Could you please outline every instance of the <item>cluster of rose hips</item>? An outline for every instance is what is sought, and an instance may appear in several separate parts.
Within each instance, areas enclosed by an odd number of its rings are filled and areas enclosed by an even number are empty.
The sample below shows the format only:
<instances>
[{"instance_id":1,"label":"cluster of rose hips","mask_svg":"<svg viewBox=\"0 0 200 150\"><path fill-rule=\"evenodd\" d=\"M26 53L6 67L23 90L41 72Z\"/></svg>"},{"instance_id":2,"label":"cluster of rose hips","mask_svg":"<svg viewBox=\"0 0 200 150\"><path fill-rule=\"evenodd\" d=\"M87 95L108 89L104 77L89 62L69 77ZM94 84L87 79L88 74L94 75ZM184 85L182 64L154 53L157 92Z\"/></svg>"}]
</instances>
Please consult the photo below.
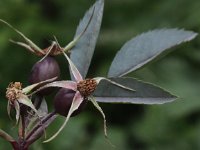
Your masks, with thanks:
<instances>
[{"instance_id":1,"label":"cluster of rose hips","mask_svg":"<svg viewBox=\"0 0 200 150\"><path fill-rule=\"evenodd\" d=\"M0 129L0 136L12 144L13 150L28 150L31 144L44 135L45 135L45 130L54 120L59 115L64 116L65 120L63 124L53 136L44 142L48 142L54 139L63 129L71 116L75 116L79 114L86 105L89 100L101 114L104 121L104 134L107 139L106 121L105 114L97 102L107 102L139 104L163 104L167 102L171 102L177 98L177 97L162 89L160 87L131 78L121 77L132 71L134 71L157 57L167 49L180 43L190 41L198 35L194 32L175 29L167 29L155 30L144 33L128 41L116 55L111 65L108 75L109 78L99 77L85 79L94 50L99 32L103 14L104 0L97 0L95 4L88 10L79 25L74 40L64 47L61 47L56 39L52 42L50 46L44 49L40 48L29 39L22 33L0 18L0 22L2 22L18 33L26 42L22 42L10 41L25 48L37 56L41 57L41 59L33 65L28 81L30 85L22 89L22 84L19 82L10 83L6 92L6 97L8 100L7 111L8 109L8 115L11 116L12 109L15 109L16 122L19 127L18 132L18 139L16 140L4 131ZM55 58L56 56L62 54L68 62L72 80L60 80L60 68ZM59 89L54 98L53 102L54 110L49 113L45 99L45 97L52 93L55 87ZM77 68L72 61L77 61ZM98 85L103 79L105 82L98 86ZM72 55L69 58L70 50ZM74 54L78 55L73 59ZM74 45L78 46L73 49ZM84 35L83 39L79 39ZM83 56L87 53L86 57ZM78 60L82 57L80 61Z\"/></svg>"},{"instance_id":2,"label":"cluster of rose hips","mask_svg":"<svg viewBox=\"0 0 200 150\"><path fill-rule=\"evenodd\" d=\"M12 145L15 150L26 150L32 143L43 135L45 131L41 131L42 128L46 128L55 118L56 114L66 117L77 116L83 109L87 103L87 98L94 90L96 88L96 81L88 79L80 81L77 85L77 89L82 95L83 99L77 109L75 110L69 116L69 111L76 93L74 90L66 88L60 88L56 94L53 101L54 105L54 110L53 112L41 117L38 113L38 110L42 102L43 98L47 96L53 92L54 88L50 87L40 90L38 90L46 84L51 83L60 79L60 68L58 63L55 58L56 55L62 54L66 55L65 52L67 53L75 44L83 34L90 22L92 17L91 17L85 29L81 34L65 47L63 48L55 41L48 47L44 49L41 49L35 45L35 44L19 31L6 22L0 19L0 21L6 24L13 29L19 34L23 37L26 43L10 41L25 48L38 56L42 57L42 59L35 63L32 68L28 80L30 86L23 89L21 83L19 82L10 83L7 89L6 96L8 100L8 113L10 117L11 108L16 110L16 118L17 122L22 124L19 130L19 138L18 142L13 140L10 136L8 139L8 135L3 133L3 137L9 141ZM31 118L35 118L33 117L38 116L37 121L35 126L26 136L25 129L29 126ZM90 83L91 81L95 81L95 85ZM94 87L90 88L90 85L94 85ZM37 134L35 138L34 136L35 132ZM28 93L33 93L29 96ZM33 91L37 91L34 94ZM33 138L31 139L31 135Z\"/></svg>"},{"instance_id":3,"label":"cluster of rose hips","mask_svg":"<svg viewBox=\"0 0 200 150\"><path fill-rule=\"evenodd\" d=\"M56 60L53 56L47 56L47 57L43 59L43 60L36 63L32 68L29 79L29 83L32 84L39 83L39 82L54 78L55 77L59 78L60 76L60 68ZM54 106L53 104L56 113L58 113L58 114L66 117L71 106L75 93L75 91L69 89L63 88L61 88L57 93L54 98ZM70 116L75 116L79 114L83 109L86 106L87 102L85 99L81 104L80 107ZM38 94L40 96L46 96L52 93L52 89L50 88L42 90L36 94Z\"/></svg>"},{"instance_id":4,"label":"cluster of rose hips","mask_svg":"<svg viewBox=\"0 0 200 150\"><path fill-rule=\"evenodd\" d=\"M60 68L56 60L53 56L47 56L47 57L43 59L43 60L36 63L33 67L30 74L29 83L32 84L38 83L55 77L59 78L60 76ZM54 105L53 105L56 112L57 113L61 115L66 117L71 106L72 101L75 94L75 91L64 88L61 88L57 93L54 98ZM46 96L52 93L52 89L50 88L46 89L45 89L37 93L40 96ZM84 101L81 106L83 107L80 107L73 113L73 117L74 116L80 113L82 109L85 106L86 102L87 101Z\"/></svg>"}]
</instances>

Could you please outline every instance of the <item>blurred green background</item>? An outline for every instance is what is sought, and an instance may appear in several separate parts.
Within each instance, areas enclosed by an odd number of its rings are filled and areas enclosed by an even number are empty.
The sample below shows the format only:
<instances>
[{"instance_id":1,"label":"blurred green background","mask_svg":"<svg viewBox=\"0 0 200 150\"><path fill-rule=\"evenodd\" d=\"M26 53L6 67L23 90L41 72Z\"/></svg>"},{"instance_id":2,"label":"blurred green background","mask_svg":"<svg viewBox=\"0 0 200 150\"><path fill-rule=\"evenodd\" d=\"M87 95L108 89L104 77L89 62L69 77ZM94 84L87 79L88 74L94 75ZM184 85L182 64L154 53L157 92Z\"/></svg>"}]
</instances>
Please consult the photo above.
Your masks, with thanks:
<instances>
[{"instance_id":1,"label":"blurred green background","mask_svg":"<svg viewBox=\"0 0 200 150\"><path fill-rule=\"evenodd\" d=\"M198 36L195 40L172 49L175 50L163 58L130 75L146 81L152 82L161 86L180 97L177 101L169 104L152 106L144 105L101 104L107 117L109 137L118 150L195 150L200 149L200 101L199 97L200 93L200 39ZM89 72L89 76L106 76L110 64L115 54L127 40L143 32L157 28L183 28L200 33L200 0L109 0L105 0L105 8L102 26L96 49ZM62 46L66 45L73 37L77 26L84 13L96 0L76 0L72 1L60 0L0 0L0 18L6 20L26 35L41 47L43 48L47 47L55 34ZM0 127L12 134L16 136L16 128L13 123L8 118L6 107L5 90L10 81L19 81L27 85L27 79L33 64L39 59L24 49L9 42L10 38L17 40L22 40L14 31L0 23ZM101 115L89 104L84 113L72 119L61 134L52 142L43 145L41 140L34 144L31 149L36 150L108 150L114 149L105 140L103 134L103 125ZM47 131L47 136L52 135L62 123L63 118L59 118ZM59 56L57 59L62 67L63 79L67 78L68 71L65 59ZM10 145L0 138L0 150L4 150L11 149ZM52 100L50 96L48 102L51 111L52 109Z\"/></svg>"}]
</instances>

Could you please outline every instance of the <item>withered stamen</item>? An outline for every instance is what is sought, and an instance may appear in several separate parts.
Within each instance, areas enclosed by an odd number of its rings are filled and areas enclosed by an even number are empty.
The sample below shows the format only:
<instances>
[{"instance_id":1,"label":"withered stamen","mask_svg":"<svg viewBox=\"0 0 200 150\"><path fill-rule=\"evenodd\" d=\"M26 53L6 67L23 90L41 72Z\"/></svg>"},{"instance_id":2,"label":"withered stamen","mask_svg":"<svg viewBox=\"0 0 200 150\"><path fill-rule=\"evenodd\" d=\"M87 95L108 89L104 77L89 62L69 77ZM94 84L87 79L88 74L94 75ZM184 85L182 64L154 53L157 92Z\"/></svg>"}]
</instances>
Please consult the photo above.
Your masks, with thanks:
<instances>
[{"instance_id":1,"label":"withered stamen","mask_svg":"<svg viewBox=\"0 0 200 150\"><path fill-rule=\"evenodd\" d=\"M44 56L48 53L50 48L52 47L52 48L49 54L50 56L54 56L58 55L62 53L63 48L60 47L56 44L52 45L50 45L50 46L44 49L43 50L44 54L38 53L40 52L35 51L35 54L39 56Z\"/></svg>"},{"instance_id":2,"label":"withered stamen","mask_svg":"<svg viewBox=\"0 0 200 150\"><path fill-rule=\"evenodd\" d=\"M96 80L92 79L86 79L82 81L81 81L77 84L77 88L79 92L80 92L83 97L87 97L91 95L93 93L97 86L97 84Z\"/></svg>"}]
</instances>

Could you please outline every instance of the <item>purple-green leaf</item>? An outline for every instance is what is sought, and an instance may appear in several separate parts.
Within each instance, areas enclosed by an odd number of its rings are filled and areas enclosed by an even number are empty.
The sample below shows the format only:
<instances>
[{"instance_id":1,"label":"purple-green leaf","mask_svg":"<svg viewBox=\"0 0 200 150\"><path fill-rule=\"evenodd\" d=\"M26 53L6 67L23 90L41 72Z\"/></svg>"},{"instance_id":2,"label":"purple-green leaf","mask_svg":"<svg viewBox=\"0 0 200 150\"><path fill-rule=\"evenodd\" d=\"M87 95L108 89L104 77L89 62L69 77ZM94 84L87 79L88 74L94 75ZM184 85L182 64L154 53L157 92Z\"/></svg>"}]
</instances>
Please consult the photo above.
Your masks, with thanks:
<instances>
[{"instance_id":1,"label":"purple-green leaf","mask_svg":"<svg viewBox=\"0 0 200 150\"><path fill-rule=\"evenodd\" d=\"M112 103L121 103L140 104L161 104L174 101L177 97L159 87L152 84L140 81L133 78L109 78L112 80L120 84L136 90L137 91L132 91L121 88L105 80L101 81L94 93L94 96L97 102Z\"/></svg>"},{"instance_id":2,"label":"purple-green leaf","mask_svg":"<svg viewBox=\"0 0 200 150\"><path fill-rule=\"evenodd\" d=\"M70 57L72 61L78 69L83 77L84 79L88 71L90 64L94 51L96 43L99 33L102 20L104 4L104 0L97 0L95 4L87 11L84 17L81 21L78 27L76 32L75 37L79 35L85 28L86 27L89 20L92 15L93 11L93 9L95 9L94 12L92 19L86 31L71 51L71 55Z\"/></svg>"},{"instance_id":3,"label":"purple-green leaf","mask_svg":"<svg viewBox=\"0 0 200 150\"><path fill-rule=\"evenodd\" d=\"M151 61L162 53L166 51L168 49L172 47L191 40L197 36L197 34L191 31L187 31L180 29L155 29L157 30L150 31L142 34L132 39L126 43L116 55L113 61L109 70L108 77L116 77L125 75L135 70L140 68L144 65Z\"/></svg>"}]
</instances>

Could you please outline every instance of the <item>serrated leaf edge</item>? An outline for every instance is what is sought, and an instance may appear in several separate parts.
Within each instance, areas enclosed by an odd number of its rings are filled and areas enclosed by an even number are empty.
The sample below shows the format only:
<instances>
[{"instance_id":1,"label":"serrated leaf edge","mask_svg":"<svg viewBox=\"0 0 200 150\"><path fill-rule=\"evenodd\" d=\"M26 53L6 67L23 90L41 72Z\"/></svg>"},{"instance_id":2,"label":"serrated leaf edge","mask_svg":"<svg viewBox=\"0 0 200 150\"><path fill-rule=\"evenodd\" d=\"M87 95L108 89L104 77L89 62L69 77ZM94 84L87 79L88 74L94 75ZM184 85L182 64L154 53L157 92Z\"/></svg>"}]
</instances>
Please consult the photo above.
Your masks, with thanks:
<instances>
[{"instance_id":1,"label":"serrated leaf edge","mask_svg":"<svg viewBox=\"0 0 200 150\"><path fill-rule=\"evenodd\" d=\"M144 32L141 34L139 34L127 41L116 54L114 58L115 58L120 50L127 44L131 41L135 39L136 38L143 36L145 34L150 33L156 31L160 31L164 30L162 31L169 30L174 30L187 32L191 32L191 35L193 32L193 36L190 37L174 45L169 47L158 53L149 59L145 61L144 62L139 64L135 66L131 69L130 69L122 74L121 74L117 76L116 75L114 76L110 76L110 71L109 69L108 76L109 77L121 77L131 72L135 71L145 64L146 64L154 59L160 55L166 50L171 48L177 46L182 43L191 41L193 39L199 34L192 31L182 29L176 28L163 28L161 29L150 30L146 32ZM112 67L112 64L111 65Z\"/></svg>"}]
</instances>

